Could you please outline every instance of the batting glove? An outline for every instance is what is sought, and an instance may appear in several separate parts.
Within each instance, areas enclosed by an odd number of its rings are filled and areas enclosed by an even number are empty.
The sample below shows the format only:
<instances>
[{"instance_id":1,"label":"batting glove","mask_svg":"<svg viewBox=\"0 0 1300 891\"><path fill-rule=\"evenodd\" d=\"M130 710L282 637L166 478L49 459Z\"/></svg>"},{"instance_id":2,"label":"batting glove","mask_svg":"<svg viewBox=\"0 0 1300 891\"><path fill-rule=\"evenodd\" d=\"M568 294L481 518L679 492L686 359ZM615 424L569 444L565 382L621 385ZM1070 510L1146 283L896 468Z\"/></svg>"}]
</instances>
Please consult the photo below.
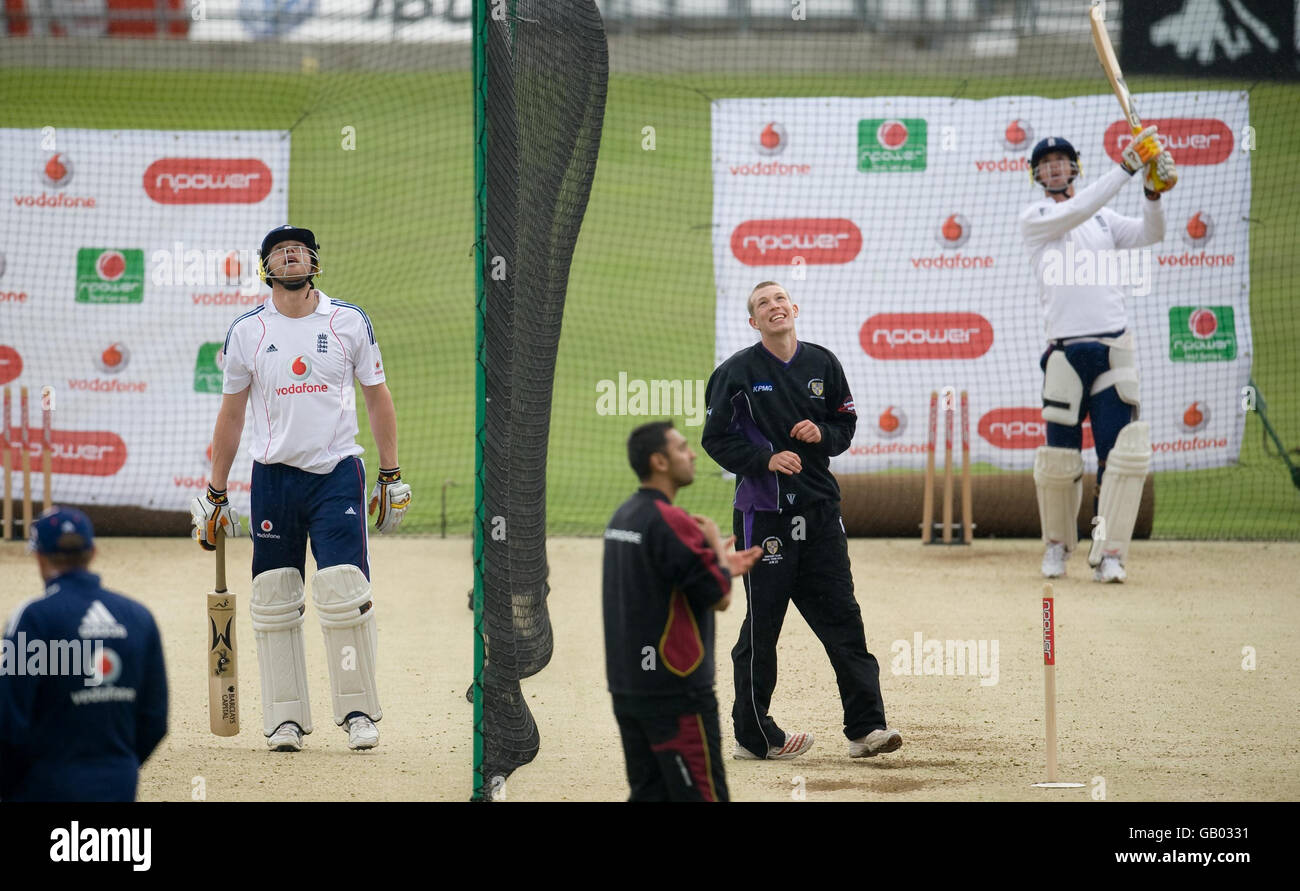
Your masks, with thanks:
<instances>
[{"instance_id":1,"label":"batting glove","mask_svg":"<svg viewBox=\"0 0 1300 891\"><path fill-rule=\"evenodd\" d=\"M193 528L192 537L200 544L203 549L211 551L216 549L216 537L218 528L222 529L222 534L229 538L239 537L242 533L238 513L231 507L225 490L216 490L209 484L206 495L194 498L191 503L191 511Z\"/></svg>"},{"instance_id":2,"label":"batting glove","mask_svg":"<svg viewBox=\"0 0 1300 891\"><path fill-rule=\"evenodd\" d=\"M409 507L412 499L410 486L401 481L400 468L386 469L381 468L369 501L369 514L375 518L375 527L377 532L384 534L395 531L399 526L406 511Z\"/></svg>"},{"instance_id":3,"label":"batting glove","mask_svg":"<svg viewBox=\"0 0 1300 891\"><path fill-rule=\"evenodd\" d=\"M1147 168L1144 180L1144 189L1149 192L1158 194L1172 189L1178 180L1178 172L1173 158L1167 151L1159 154Z\"/></svg>"},{"instance_id":4,"label":"batting glove","mask_svg":"<svg viewBox=\"0 0 1300 891\"><path fill-rule=\"evenodd\" d=\"M1163 153L1164 149L1154 137L1157 131L1156 126L1149 126L1133 137L1132 141L1121 151L1122 160L1121 165L1131 175L1136 173L1159 155Z\"/></svg>"}]
</instances>

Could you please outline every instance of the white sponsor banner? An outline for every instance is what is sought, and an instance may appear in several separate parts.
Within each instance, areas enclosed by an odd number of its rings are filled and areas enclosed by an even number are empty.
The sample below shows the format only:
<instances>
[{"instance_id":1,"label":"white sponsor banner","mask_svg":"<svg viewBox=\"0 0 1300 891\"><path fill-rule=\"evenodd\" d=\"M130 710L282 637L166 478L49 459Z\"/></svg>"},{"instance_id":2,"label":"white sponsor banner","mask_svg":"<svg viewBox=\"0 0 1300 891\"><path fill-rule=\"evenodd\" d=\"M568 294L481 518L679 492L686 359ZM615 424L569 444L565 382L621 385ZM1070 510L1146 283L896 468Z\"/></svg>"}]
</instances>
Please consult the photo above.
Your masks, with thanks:
<instances>
[{"instance_id":1,"label":"white sponsor banner","mask_svg":"<svg viewBox=\"0 0 1300 891\"><path fill-rule=\"evenodd\" d=\"M190 39L206 41L275 41L299 43L469 42L472 36L472 0L203 0L203 14L190 27Z\"/></svg>"},{"instance_id":2,"label":"white sponsor banner","mask_svg":"<svg viewBox=\"0 0 1300 891\"><path fill-rule=\"evenodd\" d=\"M19 387L27 386L30 396L29 432L34 467L39 468L42 388L52 387L53 496L56 502L134 506L163 510L185 510L190 496L203 492L210 469L209 440L222 395L218 354L230 322L270 294L256 279L256 250L264 233L287 219L290 137L281 131L116 131L0 129L0 196L7 208L0 227L0 382L13 389L12 415L7 420L11 441L21 441ZM232 502L247 510L251 460L240 451L229 479Z\"/></svg>"},{"instance_id":3,"label":"white sponsor banner","mask_svg":"<svg viewBox=\"0 0 1300 891\"><path fill-rule=\"evenodd\" d=\"M1043 194L1030 180L1027 158L1037 139L1064 135L1080 151L1084 186L1111 168L1128 136L1111 94L1057 100L1013 96L980 101L928 97L720 100L712 108L717 362L756 341L744 303L756 282L781 280L800 307L799 337L829 347L843 362L860 418L852 447L832 463L837 473L923 467L930 391L969 391L972 459L1008 469L1029 469L1046 430L1041 418L1039 359L1047 345L1037 288L1016 218L1022 207ZM1163 198L1168 227L1164 240L1134 255L1127 311L1139 348L1143 418L1152 424L1154 470L1198 469L1236 462L1244 427L1241 393L1249 378L1252 352L1249 301L1250 167L1239 141L1248 121L1247 95L1235 92L1146 94L1138 99L1145 120L1158 124L1180 165L1180 184ZM1142 188L1134 180L1108 205L1122 215L1141 216ZM1084 460L1095 469L1095 452L1089 446Z\"/></svg>"}]
</instances>

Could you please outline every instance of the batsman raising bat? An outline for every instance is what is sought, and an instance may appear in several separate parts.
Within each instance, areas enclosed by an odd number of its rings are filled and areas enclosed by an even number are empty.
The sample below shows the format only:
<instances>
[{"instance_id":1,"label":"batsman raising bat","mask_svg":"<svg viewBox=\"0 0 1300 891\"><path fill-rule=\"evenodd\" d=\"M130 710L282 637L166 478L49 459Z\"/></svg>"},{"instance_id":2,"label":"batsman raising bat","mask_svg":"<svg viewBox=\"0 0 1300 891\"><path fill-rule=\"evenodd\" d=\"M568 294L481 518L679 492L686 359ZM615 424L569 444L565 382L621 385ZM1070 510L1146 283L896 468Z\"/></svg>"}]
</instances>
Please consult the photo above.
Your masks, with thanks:
<instances>
[{"instance_id":1,"label":"batsman raising bat","mask_svg":"<svg viewBox=\"0 0 1300 891\"><path fill-rule=\"evenodd\" d=\"M1154 125L1138 132L1120 154L1122 163L1076 193L1074 183L1080 172L1078 151L1065 139L1052 136L1036 144L1031 156L1031 177L1046 193L1021 211L1019 220L1044 313L1048 346L1039 363L1045 374L1042 398L1047 443L1037 451L1034 472L1045 552L1041 569L1046 578L1064 576L1067 560L1077 543L1076 520L1082 497L1082 421L1089 416L1098 460L1099 497L1094 509L1093 545L1089 557L1096 582L1123 582L1127 576L1124 566L1151 454L1148 423L1138 421L1139 394L1135 344L1125 305L1130 278L1125 255L1122 274L1111 276L1122 264L1109 262L1117 250L1135 249L1161 241L1166 228L1160 189L1168 190L1176 180L1172 160L1156 139ZM1128 182L1141 173L1145 195L1142 217L1125 217L1105 206ZM1073 266L1089 257L1096 274L1077 284Z\"/></svg>"},{"instance_id":2,"label":"batsman raising bat","mask_svg":"<svg viewBox=\"0 0 1300 891\"><path fill-rule=\"evenodd\" d=\"M208 492L190 505L197 539L206 550L214 548L218 524L233 538L241 529L224 490L241 437L250 393L253 400L251 515L253 546L251 609L261 681L264 730L271 750L300 751L303 735L312 732L303 636L305 551L309 538L317 568L310 586L324 637L336 724L346 728L349 749L372 749L380 738L375 724L382 716L376 684L377 629L371 593L366 520L365 468L361 460L353 380L360 382L381 466L369 505L378 533L396 531L411 501L411 487L402 481L398 460L395 410L370 320L358 306L330 298L311 285L320 268L316 238L310 230L281 225L267 234L259 249L263 278L272 288L266 303L234 320L223 346L223 398L212 439L212 472Z\"/></svg>"}]
</instances>

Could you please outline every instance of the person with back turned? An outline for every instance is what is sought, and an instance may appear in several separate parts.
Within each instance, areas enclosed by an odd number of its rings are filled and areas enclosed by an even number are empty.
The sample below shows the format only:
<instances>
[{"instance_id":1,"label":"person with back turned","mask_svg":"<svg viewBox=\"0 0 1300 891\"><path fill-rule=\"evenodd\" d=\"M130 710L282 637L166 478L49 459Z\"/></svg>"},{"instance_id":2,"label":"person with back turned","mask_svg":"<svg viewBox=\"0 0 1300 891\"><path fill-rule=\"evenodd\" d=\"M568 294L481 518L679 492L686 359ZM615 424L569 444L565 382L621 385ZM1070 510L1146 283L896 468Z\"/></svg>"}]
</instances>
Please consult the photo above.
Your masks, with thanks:
<instances>
[{"instance_id":1,"label":"person with back turned","mask_svg":"<svg viewBox=\"0 0 1300 891\"><path fill-rule=\"evenodd\" d=\"M134 801L139 770L167 732L168 688L159 628L145 605L101 586L99 576L88 571L96 552L92 524L82 511L56 506L33 521L28 544L44 586L44 593L20 605L5 628L0 661L0 799L7 801Z\"/></svg>"}]
</instances>

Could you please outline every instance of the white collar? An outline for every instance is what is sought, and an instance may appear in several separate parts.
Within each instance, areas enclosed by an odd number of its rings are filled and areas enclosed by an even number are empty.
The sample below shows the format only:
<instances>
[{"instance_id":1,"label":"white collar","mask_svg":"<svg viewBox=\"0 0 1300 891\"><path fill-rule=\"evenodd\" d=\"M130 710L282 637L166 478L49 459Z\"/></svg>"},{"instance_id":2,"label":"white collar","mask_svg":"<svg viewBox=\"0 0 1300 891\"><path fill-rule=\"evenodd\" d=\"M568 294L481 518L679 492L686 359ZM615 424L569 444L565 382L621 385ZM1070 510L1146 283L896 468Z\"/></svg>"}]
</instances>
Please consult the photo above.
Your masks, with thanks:
<instances>
[{"instance_id":1,"label":"white collar","mask_svg":"<svg viewBox=\"0 0 1300 891\"><path fill-rule=\"evenodd\" d=\"M318 304L314 311L315 314L328 314L331 310L331 302L330 298L318 289L315 289L318 297ZM273 296L268 296L264 304L267 312L278 315L282 315L275 306Z\"/></svg>"}]
</instances>

